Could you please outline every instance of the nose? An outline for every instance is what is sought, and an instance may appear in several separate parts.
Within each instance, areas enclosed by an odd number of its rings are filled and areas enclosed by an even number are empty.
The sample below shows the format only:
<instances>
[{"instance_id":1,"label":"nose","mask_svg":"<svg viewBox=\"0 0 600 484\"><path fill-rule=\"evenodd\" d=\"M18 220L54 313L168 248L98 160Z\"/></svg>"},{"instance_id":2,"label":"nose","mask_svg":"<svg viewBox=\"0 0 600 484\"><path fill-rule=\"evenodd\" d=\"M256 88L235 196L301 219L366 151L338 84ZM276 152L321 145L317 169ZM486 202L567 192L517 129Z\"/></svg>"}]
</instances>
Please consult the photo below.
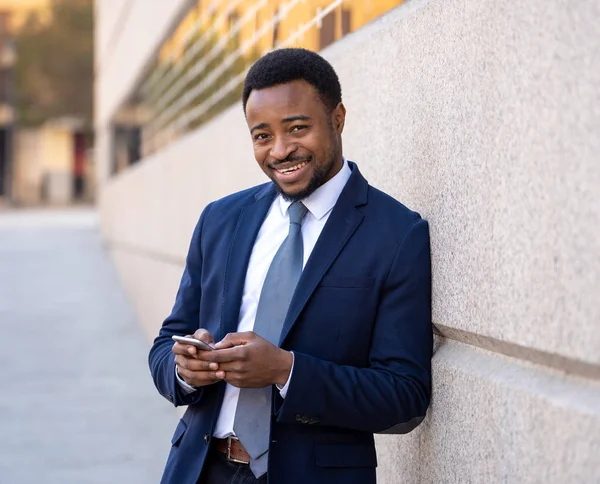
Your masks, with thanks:
<instances>
[{"instance_id":1,"label":"nose","mask_svg":"<svg viewBox=\"0 0 600 484\"><path fill-rule=\"evenodd\" d=\"M297 145L294 143L289 142L289 141L282 137L277 137L279 138L275 138L274 143L270 151L270 155L274 158L280 161L284 160L292 153L297 150Z\"/></svg>"}]
</instances>

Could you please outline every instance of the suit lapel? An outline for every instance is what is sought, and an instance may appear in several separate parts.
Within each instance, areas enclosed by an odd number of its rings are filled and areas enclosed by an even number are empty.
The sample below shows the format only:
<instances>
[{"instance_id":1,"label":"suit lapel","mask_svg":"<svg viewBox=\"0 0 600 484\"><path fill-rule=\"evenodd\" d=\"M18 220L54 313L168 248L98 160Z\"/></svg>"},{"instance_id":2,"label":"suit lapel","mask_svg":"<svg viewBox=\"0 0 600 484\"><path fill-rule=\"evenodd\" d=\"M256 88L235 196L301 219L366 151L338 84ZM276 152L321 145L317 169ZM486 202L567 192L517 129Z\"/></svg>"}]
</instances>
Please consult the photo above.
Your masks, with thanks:
<instances>
[{"instance_id":1,"label":"suit lapel","mask_svg":"<svg viewBox=\"0 0 600 484\"><path fill-rule=\"evenodd\" d=\"M214 337L222 338L228 333L237 331L240 310L247 269L256 237L276 194L276 191L273 184L269 184L257 194L252 202L243 207L239 215L234 234L230 247L227 259L224 287L224 293L223 308L220 326L220 334Z\"/></svg>"},{"instance_id":2,"label":"suit lapel","mask_svg":"<svg viewBox=\"0 0 600 484\"><path fill-rule=\"evenodd\" d=\"M279 346L283 345L284 341L310 297L327 271L344 247L365 216L355 208L367 202L368 183L362 176L355 164L349 163L353 171L336 204L306 264L291 302L280 337Z\"/></svg>"}]
</instances>

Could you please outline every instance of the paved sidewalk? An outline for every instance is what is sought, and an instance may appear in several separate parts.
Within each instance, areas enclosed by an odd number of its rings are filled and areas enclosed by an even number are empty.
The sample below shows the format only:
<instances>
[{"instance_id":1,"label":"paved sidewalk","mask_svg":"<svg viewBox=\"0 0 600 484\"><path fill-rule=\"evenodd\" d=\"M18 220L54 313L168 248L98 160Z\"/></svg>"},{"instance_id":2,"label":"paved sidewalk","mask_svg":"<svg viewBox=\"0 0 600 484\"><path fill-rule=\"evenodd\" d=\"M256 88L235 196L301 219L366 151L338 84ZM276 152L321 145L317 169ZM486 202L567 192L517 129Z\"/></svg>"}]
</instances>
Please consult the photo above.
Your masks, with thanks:
<instances>
[{"instance_id":1,"label":"paved sidewalk","mask_svg":"<svg viewBox=\"0 0 600 484\"><path fill-rule=\"evenodd\" d=\"M170 447L170 439L177 420L177 413L154 389L147 366L147 344L99 237L95 213L90 210L0 212L0 484L120 484L157 484Z\"/></svg>"}]
</instances>

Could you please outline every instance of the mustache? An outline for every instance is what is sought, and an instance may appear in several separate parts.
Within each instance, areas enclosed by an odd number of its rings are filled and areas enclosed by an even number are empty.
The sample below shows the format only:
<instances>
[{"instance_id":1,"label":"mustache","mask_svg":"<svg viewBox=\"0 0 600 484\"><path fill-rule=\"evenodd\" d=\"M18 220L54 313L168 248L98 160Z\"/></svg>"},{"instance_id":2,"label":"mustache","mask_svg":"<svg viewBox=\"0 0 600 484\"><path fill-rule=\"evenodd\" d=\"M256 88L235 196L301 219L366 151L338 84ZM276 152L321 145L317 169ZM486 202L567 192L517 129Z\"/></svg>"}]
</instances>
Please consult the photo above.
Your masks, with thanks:
<instances>
[{"instance_id":1,"label":"mustache","mask_svg":"<svg viewBox=\"0 0 600 484\"><path fill-rule=\"evenodd\" d=\"M287 157L283 160L278 160L268 165L272 168L276 169L278 166L291 163L305 162L309 162L312 160L312 156L301 156L295 155L297 156L289 156Z\"/></svg>"}]
</instances>

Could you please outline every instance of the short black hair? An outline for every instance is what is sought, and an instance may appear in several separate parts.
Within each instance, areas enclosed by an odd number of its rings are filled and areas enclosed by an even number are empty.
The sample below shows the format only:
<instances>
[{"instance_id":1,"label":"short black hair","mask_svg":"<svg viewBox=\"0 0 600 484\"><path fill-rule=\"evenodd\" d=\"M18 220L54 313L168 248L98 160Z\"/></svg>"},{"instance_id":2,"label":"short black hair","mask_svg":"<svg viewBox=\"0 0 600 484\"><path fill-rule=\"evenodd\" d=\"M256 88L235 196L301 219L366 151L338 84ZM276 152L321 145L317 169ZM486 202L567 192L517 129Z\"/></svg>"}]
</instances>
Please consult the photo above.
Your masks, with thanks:
<instances>
[{"instance_id":1,"label":"short black hair","mask_svg":"<svg viewBox=\"0 0 600 484\"><path fill-rule=\"evenodd\" d=\"M243 102L243 109L245 114L248 98L253 90L258 90L298 80L304 80L315 88L329 113L342 101L341 86L337 75L331 64L318 54L312 51L301 48L285 48L273 51L260 58L250 69L245 79L242 98Z\"/></svg>"}]
</instances>

